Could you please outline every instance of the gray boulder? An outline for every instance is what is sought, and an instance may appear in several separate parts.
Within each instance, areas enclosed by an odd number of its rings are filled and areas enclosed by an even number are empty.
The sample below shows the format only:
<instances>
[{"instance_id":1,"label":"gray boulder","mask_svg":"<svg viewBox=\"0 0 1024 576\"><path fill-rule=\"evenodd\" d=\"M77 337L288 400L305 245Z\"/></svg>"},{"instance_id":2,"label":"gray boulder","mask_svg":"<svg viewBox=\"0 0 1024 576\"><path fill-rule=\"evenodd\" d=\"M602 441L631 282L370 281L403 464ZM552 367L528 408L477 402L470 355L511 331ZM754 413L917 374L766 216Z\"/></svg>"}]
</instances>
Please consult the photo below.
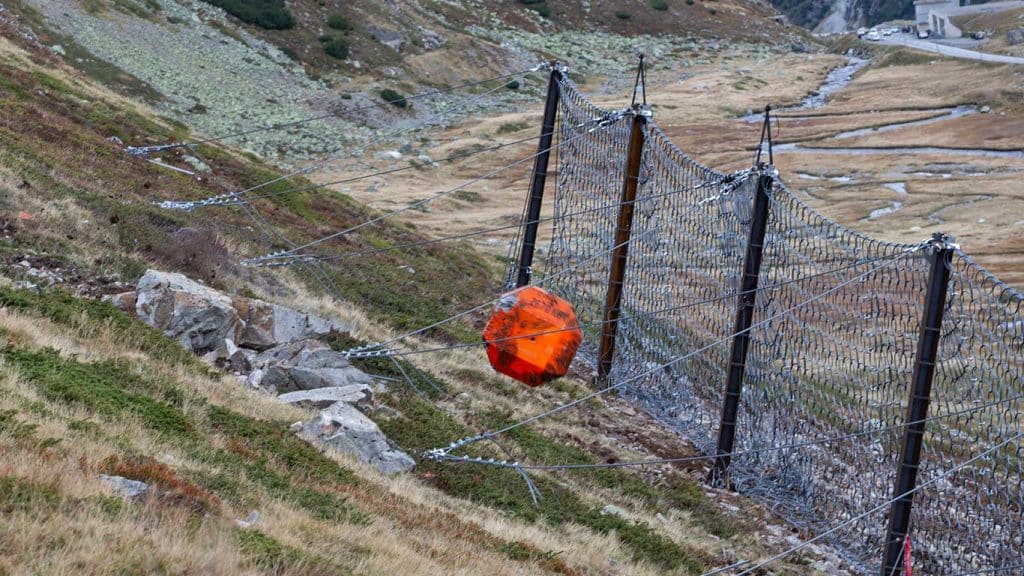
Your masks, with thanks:
<instances>
[{"instance_id":1,"label":"gray boulder","mask_svg":"<svg viewBox=\"0 0 1024 576\"><path fill-rule=\"evenodd\" d=\"M375 381L372 377L354 367L343 354L332 350L317 340L308 339L281 345L262 352L254 359L253 366L264 373L257 383L250 381L250 385L254 385L273 393L278 393L355 385L371 386Z\"/></svg>"},{"instance_id":2,"label":"gray boulder","mask_svg":"<svg viewBox=\"0 0 1024 576\"><path fill-rule=\"evenodd\" d=\"M284 343L323 336L333 332L349 332L353 327L281 306L247 298L235 298L234 306L245 324L238 343L240 347L262 351Z\"/></svg>"},{"instance_id":3,"label":"gray boulder","mask_svg":"<svg viewBox=\"0 0 1024 576\"><path fill-rule=\"evenodd\" d=\"M137 501L142 499L149 490L149 485L143 482L119 476L101 475L98 478L115 494L131 501Z\"/></svg>"},{"instance_id":4,"label":"gray boulder","mask_svg":"<svg viewBox=\"0 0 1024 576\"><path fill-rule=\"evenodd\" d=\"M139 281L136 292L135 315L147 324L163 331L165 335L176 340L183 346L200 355L215 350L227 339L235 338L241 326L241 321L229 297L218 291L200 284L180 274L148 270Z\"/></svg>"},{"instance_id":5,"label":"gray boulder","mask_svg":"<svg viewBox=\"0 0 1024 576\"><path fill-rule=\"evenodd\" d=\"M392 474L412 469L416 464L409 455L395 447L383 434L375 423L353 407L343 402L337 402L322 412L319 417L303 424L298 434L301 438L315 445L335 449L343 452L357 455L361 461L371 464L383 473Z\"/></svg>"},{"instance_id":6,"label":"gray boulder","mask_svg":"<svg viewBox=\"0 0 1024 576\"><path fill-rule=\"evenodd\" d=\"M396 51L400 52L406 41L405 37L400 33L396 31L369 25L366 29L378 42Z\"/></svg>"},{"instance_id":7,"label":"gray boulder","mask_svg":"<svg viewBox=\"0 0 1024 576\"><path fill-rule=\"evenodd\" d=\"M1020 28L1011 30L1007 33L1009 45L1013 46L1017 45L1024 44L1024 28Z\"/></svg>"},{"instance_id":8,"label":"gray boulder","mask_svg":"<svg viewBox=\"0 0 1024 576\"><path fill-rule=\"evenodd\" d=\"M362 383L345 386L332 387L309 390L301 390L280 395L278 399L283 402L309 408L326 408L338 402L344 402L364 410L368 409L372 406L373 392L370 386Z\"/></svg>"}]
</instances>

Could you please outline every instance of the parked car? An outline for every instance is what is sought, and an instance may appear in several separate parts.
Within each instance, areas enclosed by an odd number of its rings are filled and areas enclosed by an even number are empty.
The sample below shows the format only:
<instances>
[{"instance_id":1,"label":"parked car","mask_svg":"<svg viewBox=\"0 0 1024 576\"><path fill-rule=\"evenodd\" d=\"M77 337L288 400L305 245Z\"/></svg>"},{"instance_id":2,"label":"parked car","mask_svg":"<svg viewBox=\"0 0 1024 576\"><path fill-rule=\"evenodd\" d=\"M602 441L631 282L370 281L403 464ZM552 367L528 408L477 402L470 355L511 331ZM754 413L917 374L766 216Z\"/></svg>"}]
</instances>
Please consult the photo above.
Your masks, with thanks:
<instances>
[{"instance_id":1,"label":"parked car","mask_svg":"<svg viewBox=\"0 0 1024 576\"><path fill-rule=\"evenodd\" d=\"M868 29L865 27L861 27L857 29L856 33L859 39L860 38L864 36L868 33Z\"/></svg>"},{"instance_id":2,"label":"parked car","mask_svg":"<svg viewBox=\"0 0 1024 576\"><path fill-rule=\"evenodd\" d=\"M916 36L920 39L925 39L930 37L930 30L919 30Z\"/></svg>"},{"instance_id":3,"label":"parked car","mask_svg":"<svg viewBox=\"0 0 1024 576\"><path fill-rule=\"evenodd\" d=\"M892 35L893 31L891 28L885 28L881 31L884 36L888 36Z\"/></svg>"},{"instance_id":4,"label":"parked car","mask_svg":"<svg viewBox=\"0 0 1024 576\"><path fill-rule=\"evenodd\" d=\"M970 38L977 40L981 40L986 38L986 33L983 31L975 31L970 34Z\"/></svg>"},{"instance_id":5,"label":"parked car","mask_svg":"<svg viewBox=\"0 0 1024 576\"><path fill-rule=\"evenodd\" d=\"M911 33L912 31L912 27L910 26L903 26L902 28L902 32L905 33Z\"/></svg>"},{"instance_id":6,"label":"parked car","mask_svg":"<svg viewBox=\"0 0 1024 576\"><path fill-rule=\"evenodd\" d=\"M866 36L866 40L871 41L881 41L881 36L877 30L870 30Z\"/></svg>"}]
</instances>

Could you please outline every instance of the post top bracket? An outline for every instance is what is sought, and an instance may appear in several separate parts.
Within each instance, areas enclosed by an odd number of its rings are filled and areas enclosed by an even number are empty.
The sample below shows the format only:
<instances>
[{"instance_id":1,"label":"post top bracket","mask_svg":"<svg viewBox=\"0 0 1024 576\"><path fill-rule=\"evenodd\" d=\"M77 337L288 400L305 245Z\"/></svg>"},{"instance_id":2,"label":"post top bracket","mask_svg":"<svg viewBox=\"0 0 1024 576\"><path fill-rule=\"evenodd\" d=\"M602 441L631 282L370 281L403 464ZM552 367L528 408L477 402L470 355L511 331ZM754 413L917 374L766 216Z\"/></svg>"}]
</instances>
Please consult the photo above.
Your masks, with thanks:
<instances>
[{"instance_id":1,"label":"post top bracket","mask_svg":"<svg viewBox=\"0 0 1024 576\"><path fill-rule=\"evenodd\" d=\"M541 64L536 68L540 69L544 69L555 72L558 72L562 74L567 74L569 70L567 66L563 63L557 60L551 60Z\"/></svg>"},{"instance_id":2,"label":"post top bracket","mask_svg":"<svg viewBox=\"0 0 1024 576\"><path fill-rule=\"evenodd\" d=\"M925 241L928 246L937 250L960 250L960 245L954 242L955 238L952 236L942 232L937 232L932 235L931 240Z\"/></svg>"},{"instance_id":3,"label":"post top bracket","mask_svg":"<svg viewBox=\"0 0 1024 576\"><path fill-rule=\"evenodd\" d=\"M648 106L639 104L633 104L630 109L631 113L635 116L639 116L649 120L653 118L654 114L652 109Z\"/></svg>"}]
</instances>

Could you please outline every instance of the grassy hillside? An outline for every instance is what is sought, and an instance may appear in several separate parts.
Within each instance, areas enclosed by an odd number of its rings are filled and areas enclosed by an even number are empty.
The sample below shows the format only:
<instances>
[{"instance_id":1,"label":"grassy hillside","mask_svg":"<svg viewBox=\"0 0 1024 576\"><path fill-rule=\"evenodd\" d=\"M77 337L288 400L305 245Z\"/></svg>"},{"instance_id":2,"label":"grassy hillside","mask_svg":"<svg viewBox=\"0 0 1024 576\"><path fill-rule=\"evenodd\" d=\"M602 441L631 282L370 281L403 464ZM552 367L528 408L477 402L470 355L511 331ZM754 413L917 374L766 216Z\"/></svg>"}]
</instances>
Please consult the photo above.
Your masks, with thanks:
<instances>
[{"instance_id":1,"label":"grassy hillside","mask_svg":"<svg viewBox=\"0 0 1024 576\"><path fill-rule=\"evenodd\" d=\"M242 188L280 174L257 159L220 146L201 146L190 152L213 169L190 176L124 153L121 143L157 143L191 138L185 127L108 91L64 64L14 20L0 20L0 387L0 573L159 574L509 574L691 574L779 550L785 545L764 528L777 520L745 499L701 487L701 467L534 474L543 499L535 506L518 474L507 470L422 462L412 473L388 478L346 456L321 453L297 439L288 427L314 415L239 385L234 377L212 371L169 340L92 297L130 284L147 266L178 270L228 291L251 294L359 322L359 337L379 338L399 329L423 326L495 293L501 265L464 245L444 245L340 261L326 270L345 298L340 302L313 295L321 288L303 271L254 271L234 265L236 258L285 246L241 210L185 214L157 209L156 200L198 198ZM538 391L528 391L492 375L476 354L466 351L431 359L425 365L446 393L425 400L396 384L372 416L399 445L414 454L468 433L507 422L582 394L582 383L568 380ZM692 453L692 447L621 401L607 398L546 426L519 431L502 442L516 458L584 463ZM311 192L262 201L255 206L277 232L299 243L366 219L372 212L339 193ZM341 252L424 239L413 226L380 224L331 248ZM99 475L123 476L147 482L152 491L138 503L115 497ZM192 166L184 148L160 155L161 162L184 169ZM792 574L807 573L813 557L799 555L781 566ZM465 326L430 335L441 340L478 338ZM362 363L371 373L392 370L391 366ZM481 448L481 455L500 456L495 448ZM30 271L47 270L49 281ZM296 178L279 186L304 184Z\"/></svg>"}]
</instances>

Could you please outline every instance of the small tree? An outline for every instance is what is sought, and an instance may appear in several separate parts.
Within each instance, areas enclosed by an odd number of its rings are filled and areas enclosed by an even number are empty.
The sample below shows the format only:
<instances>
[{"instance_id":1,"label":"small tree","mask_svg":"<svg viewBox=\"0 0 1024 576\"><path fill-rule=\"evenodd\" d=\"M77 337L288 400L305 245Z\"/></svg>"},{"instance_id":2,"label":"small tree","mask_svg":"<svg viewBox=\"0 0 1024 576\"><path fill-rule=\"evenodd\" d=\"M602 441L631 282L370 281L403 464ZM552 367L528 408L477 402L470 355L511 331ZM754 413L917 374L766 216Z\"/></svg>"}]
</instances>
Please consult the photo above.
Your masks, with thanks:
<instances>
[{"instance_id":1,"label":"small tree","mask_svg":"<svg viewBox=\"0 0 1024 576\"><path fill-rule=\"evenodd\" d=\"M395 90L388 88L379 91L380 96L386 101L399 108L407 108L408 102L403 95Z\"/></svg>"},{"instance_id":2,"label":"small tree","mask_svg":"<svg viewBox=\"0 0 1024 576\"><path fill-rule=\"evenodd\" d=\"M346 41L340 38L333 38L326 43L324 48L326 53L334 58L342 60L346 59L349 55L349 47Z\"/></svg>"},{"instance_id":3,"label":"small tree","mask_svg":"<svg viewBox=\"0 0 1024 576\"><path fill-rule=\"evenodd\" d=\"M667 0L649 0L649 4L654 10L663 11L667 11L669 7Z\"/></svg>"}]
</instances>

